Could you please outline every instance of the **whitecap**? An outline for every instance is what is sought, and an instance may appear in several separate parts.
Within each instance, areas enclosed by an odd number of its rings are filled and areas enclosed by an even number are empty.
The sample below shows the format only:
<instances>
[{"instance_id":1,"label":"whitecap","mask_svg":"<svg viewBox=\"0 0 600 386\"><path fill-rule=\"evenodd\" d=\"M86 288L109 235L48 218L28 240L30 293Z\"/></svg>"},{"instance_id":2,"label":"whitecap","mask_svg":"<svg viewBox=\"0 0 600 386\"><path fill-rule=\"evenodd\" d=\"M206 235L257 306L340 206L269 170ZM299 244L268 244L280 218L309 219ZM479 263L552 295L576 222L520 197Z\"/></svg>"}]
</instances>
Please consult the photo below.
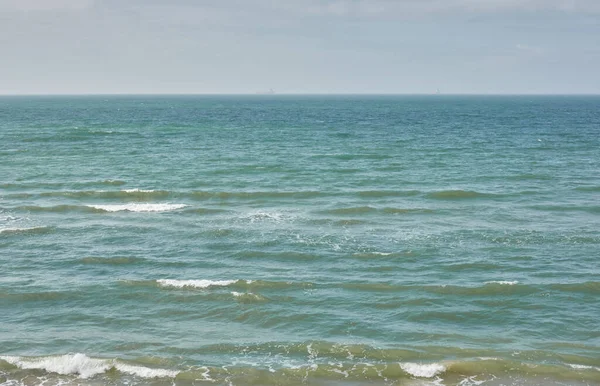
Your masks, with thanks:
<instances>
[{"instance_id":1,"label":"whitecap","mask_svg":"<svg viewBox=\"0 0 600 386\"><path fill-rule=\"evenodd\" d=\"M0 234L5 233L9 234L12 233L21 233L40 232L45 231L50 229L49 227L43 226L39 226L35 227L15 228L8 228L0 229Z\"/></svg>"},{"instance_id":2,"label":"whitecap","mask_svg":"<svg viewBox=\"0 0 600 386\"><path fill-rule=\"evenodd\" d=\"M236 292L234 291L230 293L234 296L234 297L239 299L242 300L244 299L258 301L262 301L266 299L262 296L254 293L248 292Z\"/></svg>"},{"instance_id":3,"label":"whitecap","mask_svg":"<svg viewBox=\"0 0 600 386\"><path fill-rule=\"evenodd\" d=\"M175 210L183 208L189 206L184 204L173 204L165 203L159 204L137 203L132 203L130 204L118 204L96 205L87 205L90 207L110 212L126 211L135 212L163 212Z\"/></svg>"},{"instance_id":4,"label":"whitecap","mask_svg":"<svg viewBox=\"0 0 600 386\"><path fill-rule=\"evenodd\" d=\"M485 380L477 380L476 377L478 376L472 376L464 379L457 384L457 386L477 386L482 384L486 382Z\"/></svg>"},{"instance_id":5,"label":"whitecap","mask_svg":"<svg viewBox=\"0 0 600 386\"><path fill-rule=\"evenodd\" d=\"M138 376L144 378L172 378L176 377L179 373L179 371L163 369L157 369L120 363L115 363L114 367L119 371L125 373Z\"/></svg>"},{"instance_id":6,"label":"whitecap","mask_svg":"<svg viewBox=\"0 0 600 386\"><path fill-rule=\"evenodd\" d=\"M151 193L156 191L154 190L148 190L142 189L135 188L131 189L126 189L122 190L122 192L129 193Z\"/></svg>"},{"instance_id":7,"label":"whitecap","mask_svg":"<svg viewBox=\"0 0 600 386\"><path fill-rule=\"evenodd\" d=\"M424 364L412 363L408 362L406 363L401 363L400 366L404 371L416 377L431 378L445 371L447 369L444 365L436 363L428 364Z\"/></svg>"},{"instance_id":8,"label":"whitecap","mask_svg":"<svg viewBox=\"0 0 600 386\"><path fill-rule=\"evenodd\" d=\"M1 359L22 369L42 369L46 371L63 375L73 374L77 375L81 378L88 378L103 373L113 367L110 360L94 359L80 353L58 356L54 356L35 358L26 358L11 356L6 356L0 357Z\"/></svg>"},{"instance_id":9,"label":"whitecap","mask_svg":"<svg viewBox=\"0 0 600 386\"><path fill-rule=\"evenodd\" d=\"M508 285L515 285L519 283L518 281L487 281L489 282L485 282L485 284L491 284Z\"/></svg>"},{"instance_id":10,"label":"whitecap","mask_svg":"<svg viewBox=\"0 0 600 386\"><path fill-rule=\"evenodd\" d=\"M31 358L12 356L0 356L0 359L5 361L22 369L41 369L53 373L64 375L76 375L80 378L86 379L105 372L113 368L121 372L144 378L175 378L179 373L179 371L163 369L156 369L122 363L112 359L105 359L91 358L84 354L79 353L56 356L52 356L35 358Z\"/></svg>"},{"instance_id":11,"label":"whitecap","mask_svg":"<svg viewBox=\"0 0 600 386\"><path fill-rule=\"evenodd\" d=\"M159 285L166 287L175 287L180 288L187 287L202 288L206 288L214 286L227 286L238 282L238 280L187 280L165 279L160 279L156 281Z\"/></svg>"},{"instance_id":12,"label":"whitecap","mask_svg":"<svg viewBox=\"0 0 600 386\"><path fill-rule=\"evenodd\" d=\"M600 367L596 367L592 366L575 364L568 364L568 366L574 369L583 370L589 370L594 369L598 371L600 371Z\"/></svg>"}]
</instances>

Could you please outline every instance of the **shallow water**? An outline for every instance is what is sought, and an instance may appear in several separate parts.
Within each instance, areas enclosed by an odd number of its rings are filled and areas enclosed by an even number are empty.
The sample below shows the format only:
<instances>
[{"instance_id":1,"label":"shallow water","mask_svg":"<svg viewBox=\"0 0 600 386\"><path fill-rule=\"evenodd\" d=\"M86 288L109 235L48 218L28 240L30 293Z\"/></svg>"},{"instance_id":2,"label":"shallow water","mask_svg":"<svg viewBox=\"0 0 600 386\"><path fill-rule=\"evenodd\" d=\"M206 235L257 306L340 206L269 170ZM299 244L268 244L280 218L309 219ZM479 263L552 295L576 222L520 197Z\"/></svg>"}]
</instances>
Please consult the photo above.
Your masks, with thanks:
<instances>
[{"instance_id":1,"label":"shallow water","mask_svg":"<svg viewBox=\"0 0 600 386\"><path fill-rule=\"evenodd\" d=\"M204 96L174 97L93 96L87 97L0 97L0 385L69 384L254 384L549 385L600 385L600 267L600 97L316 96Z\"/></svg>"}]
</instances>

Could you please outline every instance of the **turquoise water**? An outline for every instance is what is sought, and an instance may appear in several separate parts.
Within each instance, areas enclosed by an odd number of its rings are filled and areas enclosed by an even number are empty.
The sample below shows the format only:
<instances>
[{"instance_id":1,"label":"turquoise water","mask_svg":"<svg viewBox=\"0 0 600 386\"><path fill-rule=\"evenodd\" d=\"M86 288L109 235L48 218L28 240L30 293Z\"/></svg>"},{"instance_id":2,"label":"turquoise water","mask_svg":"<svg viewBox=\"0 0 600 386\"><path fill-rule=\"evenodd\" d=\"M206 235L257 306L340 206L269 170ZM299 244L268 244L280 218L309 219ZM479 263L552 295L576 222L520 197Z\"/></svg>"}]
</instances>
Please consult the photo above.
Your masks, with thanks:
<instances>
[{"instance_id":1,"label":"turquoise water","mask_svg":"<svg viewBox=\"0 0 600 386\"><path fill-rule=\"evenodd\" d=\"M318 96L193 96L185 97L92 96L86 97L0 97L0 384L5 385L199 385L204 384L263 385L600 385L600 97Z\"/></svg>"}]
</instances>

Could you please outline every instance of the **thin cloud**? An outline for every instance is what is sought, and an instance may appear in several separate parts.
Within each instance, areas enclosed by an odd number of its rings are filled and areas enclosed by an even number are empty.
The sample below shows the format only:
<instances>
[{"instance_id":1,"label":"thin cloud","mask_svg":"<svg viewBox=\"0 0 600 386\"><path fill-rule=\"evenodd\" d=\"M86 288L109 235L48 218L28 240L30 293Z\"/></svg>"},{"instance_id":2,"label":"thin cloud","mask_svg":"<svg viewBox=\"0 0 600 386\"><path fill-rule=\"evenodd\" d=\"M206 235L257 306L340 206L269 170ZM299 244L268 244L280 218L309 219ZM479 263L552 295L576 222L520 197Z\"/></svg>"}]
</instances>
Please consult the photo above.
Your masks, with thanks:
<instances>
[{"instance_id":1,"label":"thin cloud","mask_svg":"<svg viewBox=\"0 0 600 386\"><path fill-rule=\"evenodd\" d=\"M365 17L374 16L390 18L412 16L421 16L454 13L476 13L523 12L535 12L546 11L580 13L600 13L600 3L596 0L470 0L364 0L357 1L349 0L313 1L304 2L304 6L298 6L296 11L304 10L310 13L318 15ZM282 5L291 5L290 1L282 1Z\"/></svg>"},{"instance_id":2,"label":"thin cloud","mask_svg":"<svg viewBox=\"0 0 600 386\"><path fill-rule=\"evenodd\" d=\"M95 0L0 0L0 11L43 11L66 10L79 10L88 8L92 6Z\"/></svg>"},{"instance_id":3,"label":"thin cloud","mask_svg":"<svg viewBox=\"0 0 600 386\"><path fill-rule=\"evenodd\" d=\"M125 1L107 0L95 0L100 4L110 4L122 6L132 5L139 6L187 6L191 7L227 10L233 14L270 11L293 13L297 15L326 15L342 17L349 16L388 16L421 15L443 13L478 13L551 11L581 13L600 13L600 1L596 0L302 0L218 0L129 0ZM5 2L16 4L21 2L38 4L55 3L84 3L92 0L0 0L0 3Z\"/></svg>"}]
</instances>

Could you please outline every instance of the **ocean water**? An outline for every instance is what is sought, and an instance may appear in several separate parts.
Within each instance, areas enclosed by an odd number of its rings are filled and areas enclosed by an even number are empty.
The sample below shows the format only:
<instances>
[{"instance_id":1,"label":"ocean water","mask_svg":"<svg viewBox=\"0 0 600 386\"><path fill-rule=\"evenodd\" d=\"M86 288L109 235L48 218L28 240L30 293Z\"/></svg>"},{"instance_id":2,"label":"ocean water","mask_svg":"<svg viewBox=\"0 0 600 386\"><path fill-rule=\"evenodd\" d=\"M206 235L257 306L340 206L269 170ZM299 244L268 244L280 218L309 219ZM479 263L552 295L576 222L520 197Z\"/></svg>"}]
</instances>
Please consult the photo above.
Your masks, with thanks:
<instances>
[{"instance_id":1,"label":"ocean water","mask_svg":"<svg viewBox=\"0 0 600 386\"><path fill-rule=\"evenodd\" d=\"M152 96L0 97L0 385L600 385L600 97L566 96L441 96Z\"/></svg>"}]
</instances>

